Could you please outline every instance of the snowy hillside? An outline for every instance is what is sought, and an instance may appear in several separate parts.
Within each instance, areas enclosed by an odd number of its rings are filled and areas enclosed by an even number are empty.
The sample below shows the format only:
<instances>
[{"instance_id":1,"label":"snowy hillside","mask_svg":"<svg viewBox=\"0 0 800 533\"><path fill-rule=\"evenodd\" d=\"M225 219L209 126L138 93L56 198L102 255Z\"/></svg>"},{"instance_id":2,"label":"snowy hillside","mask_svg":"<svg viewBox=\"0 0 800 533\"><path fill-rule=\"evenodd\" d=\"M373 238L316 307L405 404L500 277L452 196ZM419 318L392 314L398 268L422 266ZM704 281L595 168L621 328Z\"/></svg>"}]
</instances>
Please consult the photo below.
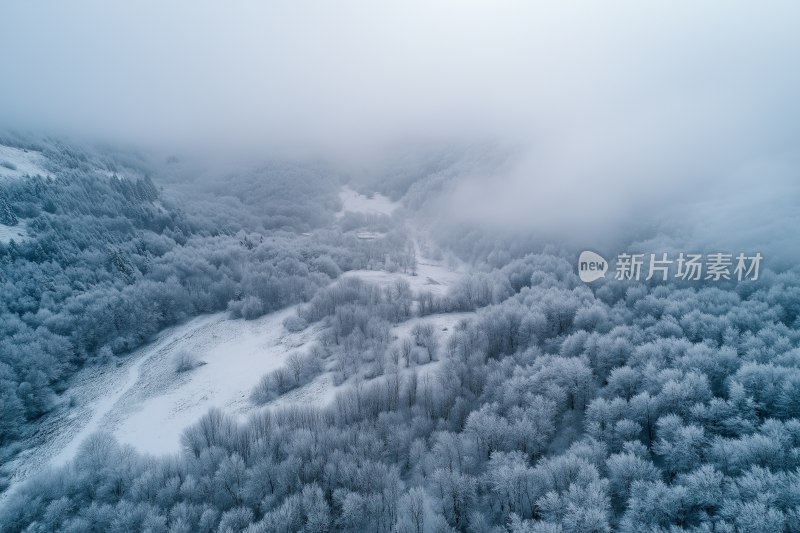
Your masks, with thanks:
<instances>
[{"instance_id":1,"label":"snowy hillside","mask_svg":"<svg viewBox=\"0 0 800 533\"><path fill-rule=\"evenodd\" d=\"M314 338L315 331L311 328L298 333L287 333L282 322L295 311L293 307L251 321L229 320L223 316L203 317L186 325L193 330L190 335L183 335L152 353L140 370L140 377L109 419L105 430L112 430L121 442L130 444L139 450L151 453L171 453L180 450L180 436L184 429L195 422L212 407L217 407L230 414L243 416L255 409L249 399L250 391L262 375L283 365L290 354L296 349L301 348ZM194 369L176 376L174 356L183 349L195 355L202 364Z\"/></svg>"},{"instance_id":2,"label":"snowy hillside","mask_svg":"<svg viewBox=\"0 0 800 533\"><path fill-rule=\"evenodd\" d=\"M37 151L18 148L7 146L0 144L0 179L5 178L19 178L25 176L37 176L48 177L52 174L45 168L48 166L46 157Z\"/></svg>"}]
</instances>

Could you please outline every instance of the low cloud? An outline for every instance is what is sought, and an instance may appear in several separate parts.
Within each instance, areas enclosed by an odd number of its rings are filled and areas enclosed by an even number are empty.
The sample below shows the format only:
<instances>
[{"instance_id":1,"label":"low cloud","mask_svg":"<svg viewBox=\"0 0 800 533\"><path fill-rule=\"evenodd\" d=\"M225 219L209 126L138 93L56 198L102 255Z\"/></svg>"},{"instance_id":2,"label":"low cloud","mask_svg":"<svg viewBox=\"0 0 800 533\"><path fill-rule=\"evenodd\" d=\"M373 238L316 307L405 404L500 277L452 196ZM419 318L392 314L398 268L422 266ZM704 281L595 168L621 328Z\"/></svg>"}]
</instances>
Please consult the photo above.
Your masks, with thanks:
<instances>
[{"instance_id":1,"label":"low cloud","mask_svg":"<svg viewBox=\"0 0 800 533\"><path fill-rule=\"evenodd\" d=\"M751 223L771 231L782 224L764 213L792 217L797 190L800 71L795 66L800 44L796 28L800 7L796 2L678 2L660 3L624 2L572 5L556 2L413 1L393 4L351 0L336 3L247 1L224 5L202 1L124 3L87 0L75 2L18 2L4 8L0 47L5 50L0 97L0 125L79 133L90 136L164 145L222 146L254 151L296 148L360 158L392 143L491 140L514 148L515 157L493 175L465 176L443 207L452 220L539 230L553 236L579 239L626 231L645 223L658 228L682 219L696 233L712 228L727 235L748 233Z\"/></svg>"}]
</instances>

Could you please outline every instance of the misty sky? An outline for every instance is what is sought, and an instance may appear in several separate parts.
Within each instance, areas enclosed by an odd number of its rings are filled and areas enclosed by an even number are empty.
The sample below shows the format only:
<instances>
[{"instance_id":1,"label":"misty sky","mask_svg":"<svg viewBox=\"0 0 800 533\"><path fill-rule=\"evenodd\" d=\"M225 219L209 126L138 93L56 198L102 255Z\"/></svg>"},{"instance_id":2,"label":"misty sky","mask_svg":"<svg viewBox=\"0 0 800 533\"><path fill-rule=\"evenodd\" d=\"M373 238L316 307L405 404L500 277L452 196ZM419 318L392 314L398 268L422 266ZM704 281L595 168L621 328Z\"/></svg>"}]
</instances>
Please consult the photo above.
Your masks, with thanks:
<instances>
[{"instance_id":1,"label":"misty sky","mask_svg":"<svg viewBox=\"0 0 800 533\"><path fill-rule=\"evenodd\" d=\"M647 129L669 138L674 131L694 138L722 126L735 129L743 119L786 128L790 122L782 119L797 92L800 8L795 2L608 2L566 6L564 2L449 1L235 2L182 1L160 2L80 1L3 1L0 45L4 52L0 98L4 119L124 135L258 135L268 140L335 141L463 133L479 136L569 134L576 143L593 143L594 136L625 136L630 129ZM686 124L699 112L703 121Z\"/></svg>"},{"instance_id":2,"label":"misty sky","mask_svg":"<svg viewBox=\"0 0 800 533\"><path fill-rule=\"evenodd\" d=\"M252 146L300 145L349 153L367 152L375 145L400 141L497 140L519 148L517 161L499 176L478 176L453 193L457 214L467 214L463 206L481 204L468 213L487 223L523 220L546 227L587 216L610 221L621 211L649 208L668 199L698 198L712 203L728 196L764 197L766 203L792 200L797 188L800 75L800 2L611 2L407 1L279 2L139 1L4 1L0 7L2 70L0 88L0 126L44 129L141 142L222 142Z\"/></svg>"}]
</instances>

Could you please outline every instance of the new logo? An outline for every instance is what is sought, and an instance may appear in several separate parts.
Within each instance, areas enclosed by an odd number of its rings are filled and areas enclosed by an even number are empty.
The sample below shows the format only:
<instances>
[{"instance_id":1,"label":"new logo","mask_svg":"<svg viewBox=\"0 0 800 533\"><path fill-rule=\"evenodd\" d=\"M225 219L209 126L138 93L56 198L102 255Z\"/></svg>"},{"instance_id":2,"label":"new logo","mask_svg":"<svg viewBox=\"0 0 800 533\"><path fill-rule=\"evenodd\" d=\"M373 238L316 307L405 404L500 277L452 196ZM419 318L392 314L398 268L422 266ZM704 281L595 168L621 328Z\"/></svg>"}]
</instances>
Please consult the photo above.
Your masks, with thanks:
<instances>
[{"instance_id":1,"label":"new logo","mask_svg":"<svg viewBox=\"0 0 800 533\"><path fill-rule=\"evenodd\" d=\"M608 263L603 257L596 253L591 251L583 251L580 255L578 261L578 271L580 279L584 282L589 283L594 281L603 277L608 270Z\"/></svg>"}]
</instances>

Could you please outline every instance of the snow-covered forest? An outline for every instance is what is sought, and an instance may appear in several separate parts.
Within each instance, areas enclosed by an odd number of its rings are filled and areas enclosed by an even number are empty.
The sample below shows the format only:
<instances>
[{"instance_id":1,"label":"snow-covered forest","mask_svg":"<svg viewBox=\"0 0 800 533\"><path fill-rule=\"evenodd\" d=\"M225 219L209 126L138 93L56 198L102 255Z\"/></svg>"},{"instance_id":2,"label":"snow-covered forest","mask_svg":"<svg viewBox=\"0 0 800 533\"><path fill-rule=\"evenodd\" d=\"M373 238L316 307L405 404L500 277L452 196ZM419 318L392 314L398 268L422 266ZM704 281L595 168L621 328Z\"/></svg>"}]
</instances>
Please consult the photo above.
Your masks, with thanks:
<instances>
[{"instance_id":1,"label":"snow-covered forest","mask_svg":"<svg viewBox=\"0 0 800 533\"><path fill-rule=\"evenodd\" d=\"M23 227L25 237L2 242L2 441L5 494L0 524L8 531L539 531L797 531L800 521L800 273L764 269L756 281L648 283L609 279L591 286L578 280L574 251L518 240L515 246L483 229L421 225L424 209L414 192L456 183L464 161L453 155L423 169L411 166L362 195L348 186L349 177L319 163L275 161L225 178L185 183L180 160L156 161L139 154L67 146L54 141L7 138L4 145L24 153L39 153L50 175L18 177L1 182L6 227ZM133 367L126 383L114 371Z\"/></svg>"},{"instance_id":2,"label":"snow-covered forest","mask_svg":"<svg viewBox=\"0 0 800 533\"><path fill-rule=\"evenodd\" d=\"M800 533L800 69L800 5L795 2L675 1L587 3L447 0L246 2L43 0L0 5L0 481L0 533Z\"/></svg>"}]
</instances>

